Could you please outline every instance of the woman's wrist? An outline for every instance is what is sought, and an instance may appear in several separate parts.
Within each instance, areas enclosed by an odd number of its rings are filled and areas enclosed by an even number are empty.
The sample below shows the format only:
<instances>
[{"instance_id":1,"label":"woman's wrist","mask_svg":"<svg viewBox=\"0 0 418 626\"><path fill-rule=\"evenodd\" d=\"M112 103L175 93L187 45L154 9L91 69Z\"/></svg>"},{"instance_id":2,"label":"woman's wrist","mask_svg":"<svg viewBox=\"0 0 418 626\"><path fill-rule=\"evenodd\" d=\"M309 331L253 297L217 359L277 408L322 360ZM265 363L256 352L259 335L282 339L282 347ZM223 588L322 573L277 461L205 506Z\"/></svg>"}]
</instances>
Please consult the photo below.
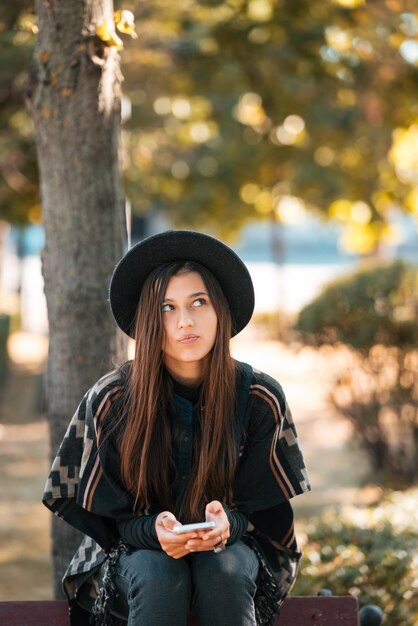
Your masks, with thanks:
<instances>
[{"instance_id":1,"label":"woman's wrist","mask_svg":"<svg viewBox=\"0 0 418 626\"><path fill-rule=\"evenodd\" d=\"M248 516L241 512L231 510L228 506L223 505L229 524L230 535L226 545L230 545L241 538L245 533L247 529L248 523Z\"/></svg>"}]
</instances>

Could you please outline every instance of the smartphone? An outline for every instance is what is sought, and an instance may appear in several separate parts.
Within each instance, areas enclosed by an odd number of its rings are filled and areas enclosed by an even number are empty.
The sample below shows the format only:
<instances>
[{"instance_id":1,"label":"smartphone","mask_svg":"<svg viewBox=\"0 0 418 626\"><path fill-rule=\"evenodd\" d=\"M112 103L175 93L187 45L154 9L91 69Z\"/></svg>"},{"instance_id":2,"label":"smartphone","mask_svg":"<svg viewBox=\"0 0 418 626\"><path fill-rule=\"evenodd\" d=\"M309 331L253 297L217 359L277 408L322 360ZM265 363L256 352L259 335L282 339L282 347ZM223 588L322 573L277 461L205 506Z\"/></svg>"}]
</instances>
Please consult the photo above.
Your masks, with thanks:
<instances>
[{"instance_id":1,"label":"smartphone","mask_svg":"<svg viewBox=\"0 0 418 626\"><path fill-rule=\"evenodd\" d=\"M171 531L176 534L181 534L194 531L203 530L208 530L214 528L216 525L214 521L206 521L206 522L187 524L180 526L175 526Z\"/></svg>"}]
</instances>

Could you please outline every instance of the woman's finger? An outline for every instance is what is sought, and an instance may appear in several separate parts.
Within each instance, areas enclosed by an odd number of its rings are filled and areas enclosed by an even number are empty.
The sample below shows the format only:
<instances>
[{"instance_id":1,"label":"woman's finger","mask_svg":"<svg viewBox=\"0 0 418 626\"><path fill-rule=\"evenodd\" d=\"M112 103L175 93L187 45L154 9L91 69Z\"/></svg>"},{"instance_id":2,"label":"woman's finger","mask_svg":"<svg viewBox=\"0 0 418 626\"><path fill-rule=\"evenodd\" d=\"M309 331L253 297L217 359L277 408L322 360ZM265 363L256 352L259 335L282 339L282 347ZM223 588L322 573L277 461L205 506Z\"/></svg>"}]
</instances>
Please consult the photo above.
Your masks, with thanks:
<instances>
[{"instance_id":1,"label":"woman's finger","mask_svg":"<svg viewBox=\"0 0 418 626\"><path fill-rule=\"evenodd\" d=\"M221 543L226 544L226 539L219 535L215 538L204 540L191 540L187 542L186 547L189 551L194 552L205 551L209 551L213 550L215 546L219 545Z\"/></svg>"}]
</instances>

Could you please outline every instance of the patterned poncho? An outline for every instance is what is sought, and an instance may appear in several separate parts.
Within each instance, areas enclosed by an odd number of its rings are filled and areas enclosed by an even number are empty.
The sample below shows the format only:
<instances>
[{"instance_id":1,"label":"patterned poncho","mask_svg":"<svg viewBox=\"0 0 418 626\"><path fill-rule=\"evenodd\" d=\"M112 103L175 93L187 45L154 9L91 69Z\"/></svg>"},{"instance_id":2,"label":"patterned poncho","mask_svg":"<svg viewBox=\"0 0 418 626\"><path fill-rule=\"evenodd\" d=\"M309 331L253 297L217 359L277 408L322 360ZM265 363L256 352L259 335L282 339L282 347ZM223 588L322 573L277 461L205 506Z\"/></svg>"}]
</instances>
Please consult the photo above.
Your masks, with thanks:
<instances>
[{"instance_id":1,"label":"patterned poncho","mask_svg":"<svg viewBox=\"0 0 418 626\"><path fill-rule=\"evenodd\" d=\"M300 554L296 545L289 499L310 489L303 458L299 448L295 426L281 386L272 378L242 363L238 366L237 387L237 408L235 418L239 459L233 490L233 502L224 502L231 508L247 514L249 521L247 532L242 539L255 550L260 563L255 601L257 626L268 626L290 589L296 576ZM93 593L95 588L94 574L106 560L114 562L120 550L120 538L117 531L117 521L134 514L134 501L123 485L120 474L119 460L115 440L103 434L121 413L127 388L127 381L122 368L103 376L85 395L71 421L50 471L42 501L53 513L84 533L85 537L71 562L63 579L64 588L71 604L82 586L89 582Z\"/></svg>"}]
</instances>

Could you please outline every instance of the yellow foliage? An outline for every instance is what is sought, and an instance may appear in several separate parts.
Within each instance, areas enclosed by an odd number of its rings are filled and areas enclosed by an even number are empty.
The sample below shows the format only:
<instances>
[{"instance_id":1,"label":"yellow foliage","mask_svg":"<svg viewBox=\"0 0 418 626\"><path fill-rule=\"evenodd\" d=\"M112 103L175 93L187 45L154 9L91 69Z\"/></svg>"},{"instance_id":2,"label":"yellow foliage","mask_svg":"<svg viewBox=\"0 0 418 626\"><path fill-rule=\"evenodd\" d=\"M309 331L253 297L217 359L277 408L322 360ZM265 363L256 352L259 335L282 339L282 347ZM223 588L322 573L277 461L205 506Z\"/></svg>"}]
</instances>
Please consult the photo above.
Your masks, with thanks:
<instances>
[{"instance_id":1,"label":"yellow foliage","mask_svg":"<svg viewBox=\"0 0 418 626\"><path fill-rule=\"evenodd\" d=\"M388 155L390 161L393 165L397 175L401 182L408 183L418 181L418 124L413 124L407 128L398 128L393 132L392 141L392 145Z\"/></svg>"},{"instance_id":2,"label":"yellow foliage","mask_svg":"<svg viewBox=\"0 0 418 626\"><path fill-rule=\"evenodd\" d=\"M257 184L251 183L246 183L241 187L240 192L240 196L243 201L248 204L253 204L256 198L260 192L260 188Z\"/></svg>"},{"instance_id":3,"label":"yellow foliage","mask_svg":"<svg viewBox=\"0 0 418 626\"><path fill-rule=\"evenodd\" d=\"M372 254L376 249L377 243L376 234L373 228L370 224L365 225L354 223L349 223L344 230L340 240L340 247L346 252L356 254Z\"/></svg>"},{"instance_id":4,"label":"yellow foliage","mask_svg":"<svg viewBox=\"0 0 418 626\"><path fill-rule=\"evenodd\" d=\"M139 38L135 31L135 18L133 13L124 9L114 12L114 20L110 19L104 20L96 27L96 35L109 46L112 46L118 50L123 49L123 41L116 32L116 28L120 32L130 36L133 40Z\"/></svg>"},{"instance_id":5,"label":"yellow foliage","mask_svg":"<svg viewBox=\"0 0 418 626\"><path fill-rule=\"evenodd\" d=\"M388 41L390 45L394 48L399 49L399 48L402 44L404 40L404 38L402 34L398 33L393 33L393 34L389 36Z\"/></svg>"},{"instance_id":6,"label":"yellow foliage","mask_svg":"<svg viewBox=\"0 0 418 626\"><path fill-rule=\"evenodd\" d=\"M199 42L198 44L200 49L204 54L208 55L217 54L219 50L219 46L217 41L214 38L210 37L203 37Z\"/></svg>"},{"instance_id":7,"label":"yellow foliage","mask_svg":"<svg viewBox=\"0 0 418 626\"><path fill-rule=\"evenodd\" d=\"M248 4L248 15L252 20L261 22L268 21L273 17L273 2L270 0L251 0Z\"/></svg>"},{"instance_id":8,"label":"yellow foliage","mask_svg":"<svg viewBox=\"0 0 418 626\"><path fill-rule=\"evenodd\" d=\"M191 122L184 123L175 128L177 139L187 144L203 144L217 136L219 132L217 124L214 122L198 121L189 123Z\"/></svg>"},{"instance_id":9,"label":"yellow foliage","mask_svg":"<svg viewBox=\"0 0 418 626\"><path fill-rule=\"evenodd\" d=\"M39 28L37 22L37 17L35 14L25 13L19 20L19 24L20 28L33 34L38 34Z\"/></svg>"},{"instance_id":10,"label":"yellow foliage","mask_svg":"<svg viewBox=\"0 0 418 626\"><path fill-rule=\"evenodd\" d=\"M96 35L104 42L109 46L115 47L117 49L123 49L123 43L115 31L115 24L113 20L107 19L102 22L97 26L96 31Z\"/></svg>"},{"instance_id":11,"label":"yellow foliage","mask_svg":"<svg viewBox=\"0 0 418 626\"><path fill-rule=\"evenodd\" d=\"M266 115L262 103L261 97L257 93L248 92L241 97L239 103L234 109L234 116L240 123L254 127L262 125L266 119Z\"/></svg>"},{"instance_id":12,"label":"yellow foliage","mask_svg":"<svg viewBox=\"0 0 418 626\"><path fill-rule=\"evenodd\" d=\"M365 4L365 0L333 0L335 4L339 5L345 8L352 9L359 7Z\"/></svg>"},{"instance_id":13,"label":"yellow foliage","mask_svg":"<svg viewBox=\"0 0 418 626\"><path fill-rule=\"evenodd\" d=\"M410 192L406 198L405 203L407 209L417 217L418 217L418 187L414 187Z\"/></svg>"},{"instance_id":14,"label":"yellow foliage","mask_svg":"<svg viewBox=\"0 0 418 626\"><path fill-rule=\"evenodd\" d=\"M392 199L391 199L390 195L382 191L372 194L372 201L374 206L376 207L377 211L383 214L393 203Z\"/></svg>"},{"instance_id":15,"label":"yellow foliage","mask_svg":"<svg viewBox=\"0 0 418 626\"><path fill-rule=\"evenodd\" d=\"M359 151L354 148L347 148L342 152L341 159L341 164L343 168L352 169L356 169L361 165L362 161Z\"/></svg>"},{"instance_id":16,"label":"yellow foliage","mask_svg":"<svg viewBox=\"0 0 418 626\"><path fill-rule=\"evenodd\" d=\"M16 46L20 46L20 45L24 46L29 44L32 42L33 38L33 33L26 31L20 31L16 33L15 33L13 37L13 44Z\"/></svg>"},{"instance_id":17,"label":"yellow foliage","mask_svg":"<svg viewBox=\"0 0 418 626\"><path fill-rule=\"evenodd\" d=\"M378 246L379 242L383 241L393 243L399 242L399 234L395 227L379 222L361 223L350 221L346 226L340 239L340 243L341 249L349 253L366 255L374 253Z\"/></svg>"},{"instance_id":18,"label":"yellow foliage","mask_svg":"<svg viewBox=\"0 0 418 626\"><path fill-rule=\"evenodd\" d=\"M337 93L337 97L338 103L344 106L355 106L357 102L357 97L355 91L352 89L345 88L343 89L339 89Z\"/></svg>"},{"instance_id":19,"label":"yellow foliage","mask_svg":"<svg viewBox=\"0 0 418 626\"><path fill-rule=\"evenodd\" d=\"M135 20L134 15L131 11L127 10L119 10L114 13L114 17L116 26L119 31L126 34L130 36L134 39L139 38L135 30Z\"/></svg>"},{"instance_id":20,"label":"yellow foliage","mask_svg":"<svg viewBox=\"0 0 418 626\"><path fill-rule=\"evenodd\" d=\"M357 201L352 204L351 209L351 220L359 224L367 224L371 221L372 213L371 209L368 204L362 201Z\"/></svg>"},{"instance_id":21,"label":"yellow foliage","mask_svg":"<svg viewBox=\"0 0 418 626\"><path fill-rule=\"evenodd\" d=\"M262 190L256 197L254 201L254 205L257 212L263 214L269 214L272 210L272 202L271 193L267 190Z\"/></svg>"},{"instance_id":22,"label":"yellow foliage","mask_svg":"<svg viewBox=\"0 0 418 626\"><path fill-rule=\"evenodd\" d=\"M350 51L351 47L351 34L347 31L337 26L330 26L325 29L326 40L328 44L338 51L344 54Z\"/></svg>"},{"instance_id":23,"label":"yellow foliage","mask_svg":"<svg viewBox=\"0 0 418 626\"><path fill-rule=\"evenodd\" d=\"M212 104L210 100L202 96L196 96L191 99L192 113L196 118L202 118L210 116L212 113Z\"/></svg>"},{"instance_id":24,"label":"yellow foliage","mask_svg":"<svg viewBox=\"0 0 418 626\"><path fill-rule=\"evenodd\" d=\"M340 221L348 221L350 215L352 202L347 199L339 199L330 204L329 210L329 214L331 218Z\"/></svg>"},{"instance_id":25,"label":"yellow foliage","mask_svg":"<svg viewBox=\"0 0 418 626\"><path fill-rule=\"evenodd\" d=\"M23 136L28 137L32 137L33 130L32 123L25 109L17 109L15 113L10 116L9 121L10 127L14 129L18 132Z\"/></svg>"}]
</instances>

